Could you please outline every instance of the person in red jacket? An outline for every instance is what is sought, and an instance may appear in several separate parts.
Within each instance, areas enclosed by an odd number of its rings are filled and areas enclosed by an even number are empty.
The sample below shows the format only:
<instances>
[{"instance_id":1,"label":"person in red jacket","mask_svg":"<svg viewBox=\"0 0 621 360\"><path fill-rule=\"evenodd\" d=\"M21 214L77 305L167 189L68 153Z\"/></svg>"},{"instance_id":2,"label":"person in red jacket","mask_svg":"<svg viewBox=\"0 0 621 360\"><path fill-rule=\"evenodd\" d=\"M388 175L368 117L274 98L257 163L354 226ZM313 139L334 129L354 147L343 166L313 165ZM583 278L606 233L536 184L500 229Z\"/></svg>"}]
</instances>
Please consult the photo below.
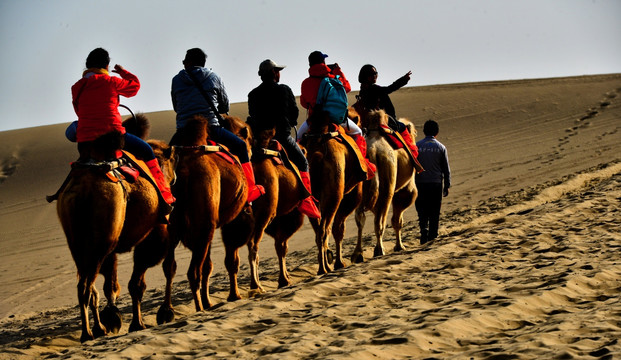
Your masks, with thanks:
<instances>
[{"instance_id":1,"label":"person in red jacket","mask_svg":"<svg viewBox=\"0 0 621 360\"><path fill-rule=\"evenodd\" d=\"M118 110L120 96L129 97L135 96L140 88L140 84L137 77L119 65L115 65L112 71L121 77L111 76L108 71L110 59L107 50L98 48L90 52L86 60L86 68L81 79L74 84L71 89L74 109L78 117L75 139L79 144L92 141L100 136L113 131L117 131L124 135L125 141L125 148L133 154L144 160L152 174L165 200L169 205L174 203L175 199L171 193L169 185L166 181L153 151L149 144L137 136L127 133L122 124L122 118ZM66 134L71 134L71 125ZM173 207L168 207L168 213ZM68 135L71 141L73 136Z\"/></svg>"},{"instance_id":2,"label":"person in red jacket","mask_svg":"<svg viewBox=\"0 0 621 360\"><path fill-rule=\"evenodd\" d=\"M342 83L347 93L351 92L351 86L341 69L337 63L326 65L325 60L328 56L320 51L314 51L308 56L309 66L309 77L302 82L301 89L300 103L307 111L308 117L306 122L304 122L298 131L297 136L298 142L308 130L308 121L312 118L313 112L313 108L315 107L320 84L323 78L327 77L336 78L338 75L338 80ZM368 160L366 156L367 147L365 138L363 137L362 130L351 120L347 118L347 122L342 125L348 135L351 136L358 146L367 163L368 167L370 171L369 178L372 177L376 170L375 165Z\"/></svg>"}]
</instances>

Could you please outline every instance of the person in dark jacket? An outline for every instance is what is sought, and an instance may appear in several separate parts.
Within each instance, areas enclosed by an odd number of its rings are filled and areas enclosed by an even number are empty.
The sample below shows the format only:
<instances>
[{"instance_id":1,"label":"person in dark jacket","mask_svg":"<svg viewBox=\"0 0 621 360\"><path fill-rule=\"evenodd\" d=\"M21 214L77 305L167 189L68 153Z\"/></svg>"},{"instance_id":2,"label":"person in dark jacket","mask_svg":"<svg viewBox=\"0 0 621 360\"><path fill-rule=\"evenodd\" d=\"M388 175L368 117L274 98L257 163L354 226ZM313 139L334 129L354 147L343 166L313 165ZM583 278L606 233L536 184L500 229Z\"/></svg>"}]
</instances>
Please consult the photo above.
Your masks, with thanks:
<instances>
[{"instance_id":1,"label":"person in dark jacket","mask_svg":"<svg viewBox=\"0 0 621 360\"><path fill-rule=\"evenodd\" d=\"M210 139L228 147L232 153L239 158L249 189L247 203L255 200L265 192L263 186L255 184L254 172L250 162L245 142L234 134L221 126L218 119L220 113L229 113L229 100L222 81L219 76L205 66L207 55L199 48L188 49L183 62L184 68L172 79L171 94L173 107L177 115L176 120L178 130L184 127L188 119L195 115L202 115L208 119ZM171 145L175 145L175 135L171 140ZM202 87L202 92L197 83Z\"/></svg>"},{"instance_id":2,"label":"person in dark jacket","mask_svg":"<svg viewBox=\"0 0 621 360\"><path fill-rule=\"evenodd\" d=\"M432 120L428 120L424 125L423 131L426 137L417 143L419 150L419 155L418 160L426 171L415 174L415 179L418 192L418 196L415 202L415 206L419 217L419 222L421 234L420 241L421 245L434 240L438 234L439 221L442 198L448 196L451 185L451 175L447 151L446 147L435 138L439 132L439 128L438 123Z\"/></svg>"},{"instance_id":3,"label":"person in dark jacket","mask_svg":"<svg viewBox=\"0 0 621 360\"><path fill-rule=\"evenodd\" d=\"M302 151L291 134L292 127L296 126L299 113L295 98L290 87L284 84L279 84L280 78L280 71L287 66L278 64L268 58L260 64L258 73L263 82L248 94L249 123L253 129L259 130L276 128L275 139L282 145L291 161L298 167L303 183L310 194L311 190L308 162ZM298 209L304 214L312 218L320 218L320 213L311 195L298 204Z\"/></svg>"},{"instance_id":4,"label":"person in dark jacket","mask_svg":"<svg viewBox=\"0 0 621 360\"><path fill-rule=\"evenodd\" d=\"M397 120L395 108L389 96L389 94L399 89L408 83L412 75L412 71L408 71L405 75L401 77L388 86L380 86L376 84L378 76L378 72L373 65L367 64L360 69L358 79L361 85L359 95L359 100L366 110L384 110L389 117L389 121L388 125L394 130L400 133L415 157L418 151L415 144L411 140L410 134L405 125Z\"/></svg>"}]
</instances>

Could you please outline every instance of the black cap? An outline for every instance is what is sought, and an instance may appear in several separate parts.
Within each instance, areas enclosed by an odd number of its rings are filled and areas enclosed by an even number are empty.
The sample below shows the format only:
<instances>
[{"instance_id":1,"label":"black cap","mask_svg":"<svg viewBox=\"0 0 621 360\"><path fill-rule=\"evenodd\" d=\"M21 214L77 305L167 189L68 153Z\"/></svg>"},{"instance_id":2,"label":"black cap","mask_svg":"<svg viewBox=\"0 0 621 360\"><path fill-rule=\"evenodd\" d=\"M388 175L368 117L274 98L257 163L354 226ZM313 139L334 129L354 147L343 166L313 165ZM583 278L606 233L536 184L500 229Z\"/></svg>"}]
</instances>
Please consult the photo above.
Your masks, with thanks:
<instances>
[{"instance_id":1,"label":"black cap","mask_svg":"<svg viewBox=\"0 0 621 360\"><path fill-rule=\"evenodd\" d=\"M314 51L308 56L309 65L313 65L323 63L325 62L325 58L329 56L319 51Z\"/></svg>"}]
</instances>

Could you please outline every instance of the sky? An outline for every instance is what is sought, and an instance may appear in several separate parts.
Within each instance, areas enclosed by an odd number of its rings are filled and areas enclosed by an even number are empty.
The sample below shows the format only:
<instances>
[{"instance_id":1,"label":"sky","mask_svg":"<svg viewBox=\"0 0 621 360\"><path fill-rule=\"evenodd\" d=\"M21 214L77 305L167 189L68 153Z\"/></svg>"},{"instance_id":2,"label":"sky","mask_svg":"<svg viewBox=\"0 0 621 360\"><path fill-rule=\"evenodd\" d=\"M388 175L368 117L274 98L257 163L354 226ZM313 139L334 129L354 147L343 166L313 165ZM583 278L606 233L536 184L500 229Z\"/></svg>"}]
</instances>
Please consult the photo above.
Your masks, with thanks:
<instances>
[{"instance_id":1,"label":"sky","mask_svg":"<svg viewBox=\"0 0 621 360\"><path fill-rule=\"evenodd\" d=\"M111 66L118 63L140 78L141 89L136 97L120 100L135 112L171 110L170 89L172 77L182 69L182 60L188 48L200 47L208 54L207 65L223 78L231 103L246 102L248 92L261 83L257 73L260 62L268 58L287 66L281 73L281 82L290 86L296 96L300 94L300 84L308 74L308 54L316 49L328 54L327 62L339 64L355 90L359 89L357 76L362 64L373 64L379 71L378 85L388 85L408 71L414 71L408 86L417 86L485 81L573 76L621 72L621 0L313 0L194 0L107 0L0 0L0 67L3 71L0 87L0 131L69 122L77 119L71 104L70 87L81 77L87 55L93 48L102 47L110 52Z\"/></svg>"}]
</instances>

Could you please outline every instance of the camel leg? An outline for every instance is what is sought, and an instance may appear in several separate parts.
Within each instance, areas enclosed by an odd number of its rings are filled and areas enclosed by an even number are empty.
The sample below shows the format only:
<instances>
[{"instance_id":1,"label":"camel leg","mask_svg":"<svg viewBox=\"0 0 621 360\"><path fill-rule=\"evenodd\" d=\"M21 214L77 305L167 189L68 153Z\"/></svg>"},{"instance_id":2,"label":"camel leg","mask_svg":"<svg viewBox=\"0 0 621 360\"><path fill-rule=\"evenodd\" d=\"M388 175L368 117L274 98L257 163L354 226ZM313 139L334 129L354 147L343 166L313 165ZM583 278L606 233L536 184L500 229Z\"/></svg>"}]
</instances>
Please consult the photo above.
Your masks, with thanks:
<instances>
[{"instance_id":1,"label":"camel leg","mask_svg":"<svg viewBox=\"0 0 621 360\"><path fill-rule=\"evenodd\" d=\"M230 292L227 301L235 301L241 299L241 296L238 288L237 275L239 268L240 259L239 258L239 248L230 246L226 246L225 265L229 275L230 288Z\"/></svg>"},{"instance_id":2,"label":"camel leg","mask_svg":"<svg viewBox=\"0 0 621 360\"><path fill-rule=\"evenodd\" d=\"M325 274L333 270L329 267L329 262L327 256L327 238L329 235L326 227L324 218L318 219L310 219L309 217L309 221L314 229L315 235L315 241L317 246L318 252L318 270L317 275Z\"/></svg>"},{"instance_id":3,"label":"camel leg","mask_svg":"<svg viewBox=\"0 0 621 360\"><path fill-rule=\"evenodd\" d=\"M332 233L335 241L336 255L334 266L334 269L341 269L346 267L343 261L342 250L342 241L344 237L345 227L345 223L346 215L344 216L339 213L336 214L335 220L333 224L333 229Z\"/></svg>"},{"instance_id":4,"label":"camel leg","mask_svg":"<svg viewBox=\"0 0 621 360\"><path fill-rule=\"evenodd\" d=\"M264 290L260 282L259 277L259 245L263 236L264 226L259 225L258 224L254 234L251 238L247 245L248 247L248 257L250 268L250 289L257 290L262 293Z\"/></svg>"},{"instance_id":5,"label":"camel leg","mask_svg":"<svg viewBox=\"0 0 621 360\"><path fill-rule=\"evenodd\" d=\"M387 191L389 192L382 194L381 191L376 204L374 213L375 217L374 223L376 239L376 245L374 249L374 257L382 256L386 254L383 244L383 237L385 230L387 220L387 216L390 204L394 193L391 191Z\"/></svg>"},{"instance_id":6,"label":"camel leg","mask_svg":"<svg viewBox=\"0 0 621 360\"><path fill-rule=\"evenodd\" d=\"M202 275L200 293L203 306L207 309L212 307L213 303L211 302L209 293L210 281L210 277L212 273L213 269L213 263L211 259L211 242L210 240L205 260L204 261L202 269Z\"/></svg>"},{"instance_id":7,"label":"camel leg","mask_svg":"<svg viewBox=\"0 0 621 360\"><path fill-rule=\"evenodd\" d=\"M403 224L403 212L413 204L417 195L416 188L412 180L411 184L396 193L393 199L393 213L391 221L396 237L396 239L394 251L405 251L406 249L402 242L401 231Z\"/></svg>"},{"instance_id":8,"label":"camel leg","mask_svg":"<svg viewBox=\"0 0 621 360\"><path fill-rule=\"evenodd\" d=\"M89 305L93 312L94 318L96 313L98 319L98 294L94 286L97 272L95 275L87 276L80 275L77 287L78 297L81 315L82 331L80 341L83 342L93 340L94 336L90 328L88 309ZM101 334L97 335L101 337Z\"/></svg>"},{"instance_id":9,"label":"camel leg","mask_svg":"<svg viewBox=\"0 0 621 360\"><path fill-rule=\"evenodd\" d=\"M203 270L208 253L210 249L210 244L213 238L214 232L214 226L204 231L204 235L197 236L198 239L206 239L203 241L194 241L194 245L191 249L192 251L192 256L187 274L188 280L194 301L196 311L201 311L204 309L200 294L201 288L201 283ZM207 267L210 275L212 264L209 258ZM209 308L212 305L208 303L206 304Z\"/></svg>"},{"instance_id":10,"label":"camel leg","mask_svg":"<svg viewBox=\"0 0 621 360\"><path fill-rule=\"evenodd\" d=\"M141 306L143 296L146 289L145 274L148 268L155 266L160 263L167 253L168 237L167 232L164 226L154 228L147 238L136 246L134 252L134 265L132 274L128 286L129 291L132 298L132 308L133 314L132 321L128 331L138 331L146 328L142 319Z\"/></svg>"},{"instance_id":11,"label":"camel leg","mask_svg":"<svg viewBox=\"0 0 621 360\"><path fill-rule=\"evenodd\" d=\"M279 267L279 271L278 288L289 286L291 283L289 275L287 270L286 263L286 257L288 250L288 237L284 238L279 236L280 237L275 238L275 249L278 257Z\"/></svg>"},{"instance_id":12,"label":"camel leg","mask_svg":"<svg viewBox=\"0 0 621 360\"><path fill-rule=\"evenodd\" d=\"M345 221L349 215L357 209L358 209L362 198L361 195L361 184L358 187L344 196L336 213L332 229L333 235L335 242L337 255L335 262L335 269L338 269L346 267L343 261L342 242L345 234Z\"/></svg>"},{"instance_id":13,"label":"camel leg","mask_svg":"<svg viewBox=\"0 0 621 360\"><path fill-rule=\"evenodd\" d=\"M132 300L132 310L133 314L132 321L129 328L130 332L142 330L146 328L142 319L141 310L141 306L142 298L146 289L145 274L147 269L143 267L138 268L135 262L134 268L128 287Z\"/></svg>"},{"instance_id":14,"label":"camel leg","mask_svg":"<svg viewBox=\"0 0 621 360\"><path fill-rule=\"evenodd\" d=\"M108 331L114 334L118 333L122 325L122 315L120 311L116 306L116 302L120 293L121 289L120 285L118 281L117 266L118 262L116 253L112 253L106 257L101 267L100 272L105 278L104 287L104 293L107 300L107 304L100 314L101 319Z\"/></svg>"},{"instance_id":15,"label":"camel leg","mask_svg":"<svg viewBox=\"0 0 621 360\"><path fill-rule=\"evenodd\" d=\"M286 261L286 256L288 252L288 242L291 236L303 225L304 217L296 208L287 214L274 219L272 226L277 230L269 233L274 239L275 249L279 259L279 265L280 271L279 276L278 287L280 288L291 285L290 277L287 270Z\"/></svg>"},{"instance_id":16,"label":"camel leg","mask_svg":"<svg viewBox=\"0 0 621 360\"><path fill-rule=\"evenodd\" d=\"M173 321L175 317L172 302L172 291L174 276L176 275L177 265L175 258L175 249L179 241L170 238L169 248L163 263L162 266L166 279L165 292L164 300L157 313L157 323L160 324L168 323Z\"/></svg>"},{"instance_id":17,"label":"camel leg","mask_svg":"<svg viewBox=\"0 0 621 360\"><path fill-rule=\"evenodd\" d=\"M107 334L107 330L104 325L101 321L99 312L98 308L99 304L99 293L96 288L94 278L93 279L90 286L91 297L90 295L90 307L93 314L93 324L92 335L96 338L103 336Z\"/></svg>"},{"instance_id":18,"label":"camel leg","mask_svg":"<svg viewBox=\"0 0 621 360\"><path fill-rule=\"evenodd\" d=\"M243 246L249 244L253 235L255 224L254 214L251 212L242 211L233 221L227 224L223 225L221 233L225 248L226 253L225 258L225 265L229 274L230 288L230 292L228 297L228 301L234 301L242 298L239 291L237 275L239 271L239 262L240 264L239 249Z\"/></svg>"},{"instance_id":19,"label":"camel leg","mask_svg":"<svg viewBox=\"0 0 621 360\"><path fill-rule=\"evenodd\" d=\"M364 206L360 205L356 210L355 215L355 219L358 231L357 239L357 243L355 248L352 254L350 259L352 263L360 263L364 262L363 252L362 245L362 240L364 227L366 220L366 216Z\"/></svg>"}]
</instances>

